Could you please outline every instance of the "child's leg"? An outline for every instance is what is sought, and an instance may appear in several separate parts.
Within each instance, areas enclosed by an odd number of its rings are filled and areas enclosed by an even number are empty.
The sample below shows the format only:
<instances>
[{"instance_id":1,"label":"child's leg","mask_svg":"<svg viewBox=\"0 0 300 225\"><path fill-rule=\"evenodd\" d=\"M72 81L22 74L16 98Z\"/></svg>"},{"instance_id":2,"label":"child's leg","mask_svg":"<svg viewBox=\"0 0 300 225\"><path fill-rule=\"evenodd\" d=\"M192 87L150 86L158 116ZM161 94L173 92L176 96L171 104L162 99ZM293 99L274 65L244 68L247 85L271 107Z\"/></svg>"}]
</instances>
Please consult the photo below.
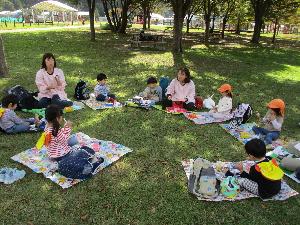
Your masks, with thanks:
<instances>
[{"instance_id":1,"label":"child's leg","mask_svg":"<svg viewBox=\"0 0 300 225\"><path fill-rule=\"evenodd\" d=\"M62 108L68 107L73 105L73 102L72 101L62 100L60 99L59 95L53 95L52 99L51 100L51 104L53 104L57 105Z\"/></svg>"},{"instance_id":2,"label":"child's leg","mask_svg":"<svg viewBox=\"0 0 300 225\"><path fill-rule=\"evenodd\" d=\"M40 99L38 103L38 108L47 108L47 106L51 104L51 99L46 97L44 97Z\"/></svg>"},{"instance_id":3,"label":"child's leg","mask_svg":"<svg viewBox=\"0 0 300 225\"><path fill-rule=\"evenodd\" d=\"M265 139L265 143L267 144L271 144L272 142L273 141L279 138L280 132L276 131L272 132L270 132L266 135Z\"/></svg>"},{"instance_id":4,"label":"child's leg","mask_svg":"<svg viewBox=\"0 0 300 225\"><path fill-rule=\"evenodd\" d=\"M30 124L34 124L35 122L35 118L26 118L28 119L24 119L24 121L29 123Z\"/></svg>"},{"instance_id":5,"label":"child's leg","mask_svg":"<svg viewBox=\"0 0 300 225\"><path fill-rule=\"evenodd\" d=\"M97 101L105 101L107 97L105 95L99 94L96 98Z\"/></svg>"},{"instance_id":6,"label":"child's leg","mask_svg":"<svg viewBox=\"0 0 300 225\"><path fill-rule=\"evenodd\" d=\"M243 188L252 193L252 194L259 195L258 190L258 184L255 182L249 179L245 178L241 178L237 180L239 181L238 182L241 188Z\"/></svg>"},{"instance_id":7,"label":"child's leg","mask_svg":"<svg viewBox=\"0 0 300 225\"><path fill-rule=\"evenodd\" d=\"M189 103L184 103L183 106L186 110L191 111L195 110L195 104L192 102L187 102Z\"/></svg>"},{"instance_id":8,"label":"child's leg","mask_svg":"<svg viewBox=\"0 0 300 225\"><path fill-rule=\"evenodd\" d=\"M269 132L269 131L263 128L256 126L255 126L251 129L253 130L255 134L267 135Z\"/></svg>"},{"instance_id":9,"label":"child's leg","mask_svg":"<svg viewBox=\"0 0 300 225\"><path fill-rule=\"evenodd\" d=\"M17 124L19 125L14 125L13 127L6 130L5 131L6 133L13 134L18 133L25 132L29 131L30 127L30 125L28 124Z\"/></svg>"}]
</instances>

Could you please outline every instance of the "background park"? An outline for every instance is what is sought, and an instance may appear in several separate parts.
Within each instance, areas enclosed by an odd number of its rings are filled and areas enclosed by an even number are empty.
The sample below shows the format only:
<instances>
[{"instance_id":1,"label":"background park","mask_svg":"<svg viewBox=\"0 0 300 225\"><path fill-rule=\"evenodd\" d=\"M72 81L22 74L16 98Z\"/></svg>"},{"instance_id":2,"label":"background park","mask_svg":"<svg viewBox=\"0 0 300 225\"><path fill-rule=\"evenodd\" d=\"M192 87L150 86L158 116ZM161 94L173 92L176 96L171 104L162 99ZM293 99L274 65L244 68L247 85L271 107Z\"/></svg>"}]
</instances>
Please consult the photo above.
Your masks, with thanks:
<instances>
[{"instance_id":1,"label":"background park","mask_svg":"<svg viewBox=\"0 0 300 225\"><path fill-rule=\"evenodd\" d=\"M206 97L214 94L221 84L230 83L233 87L234 105L240 102L250 103L255 111L265 115L267 102L275 98L282 98L286 103L286 114L281 137L286 142L300 140L300 87L300 37L298 32L300 21L299 0L167 0L163 1L149 0L63 0L70 8L48 8L31 7L42 1L30 0L0 0L0 98L6 89L18 84L32 91L36 91L35 75L41 65L42 56L46 52L51 52L56 56L57 66L63 70L68 84L66 91L72 100L77 81L84 79L92 90L96 83L96 75L100 72L107 74L110 87L121 102L131 98L145 88L149 76L174 78L179 67L185 66L190 69L198 96ZM28 133L13 135L0 134L0 167L12 167L27 171L25 178L10 185L0 184L0 223L5 224L229 224L300 224L300 199L298 195L285 201L263 201L257 198L231 202L213 202L199 201L187 191L187 179L181 164L181 160L202 157L212 161L240 161L246 158L244 146L228 134L217 124L200 126L192 123L180 115L170 115L157 110L141 110L129 107L94 111L88 108L64 115L74 123L73 131L85 133L92 137L125 145L134 151L91 178L68 189L63 189L48 179L11 159L15 155L34 146L39 137L40 133ZM140 43L134 38L142 28L147 35L163 37L159 43ZM300 185L288 178L284 180L296 191L300 192ZM17 112L19 116L28 117L27 113ZM259 122L253 115L250 121Z\"/></svg>"}]
</instances>

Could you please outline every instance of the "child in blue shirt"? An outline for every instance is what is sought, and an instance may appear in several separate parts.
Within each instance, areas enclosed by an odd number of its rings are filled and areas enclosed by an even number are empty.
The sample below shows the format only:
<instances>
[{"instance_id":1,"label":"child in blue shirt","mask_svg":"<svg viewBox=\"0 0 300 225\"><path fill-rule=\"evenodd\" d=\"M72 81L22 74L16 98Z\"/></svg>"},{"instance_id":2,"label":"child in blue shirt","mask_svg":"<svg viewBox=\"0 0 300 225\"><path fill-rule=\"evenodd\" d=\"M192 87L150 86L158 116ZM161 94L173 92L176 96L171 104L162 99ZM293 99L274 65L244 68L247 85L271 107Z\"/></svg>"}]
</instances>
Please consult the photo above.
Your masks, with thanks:
<instances>
[{"instance_id":1,"label":"child in blue shirt","mask_svg":"<svg viewBox=\"0 0 300 225\"><path fill-rule=\"evenodd\" d=\"M117 98L116 97L114 94L110 93L110 89L106 83L107 81L107 76L103 73L101 73L97 75L97 80L98 84L95 86L94 90L97 102L98 101L113 101Z\"/></svg>"}]
</instances>

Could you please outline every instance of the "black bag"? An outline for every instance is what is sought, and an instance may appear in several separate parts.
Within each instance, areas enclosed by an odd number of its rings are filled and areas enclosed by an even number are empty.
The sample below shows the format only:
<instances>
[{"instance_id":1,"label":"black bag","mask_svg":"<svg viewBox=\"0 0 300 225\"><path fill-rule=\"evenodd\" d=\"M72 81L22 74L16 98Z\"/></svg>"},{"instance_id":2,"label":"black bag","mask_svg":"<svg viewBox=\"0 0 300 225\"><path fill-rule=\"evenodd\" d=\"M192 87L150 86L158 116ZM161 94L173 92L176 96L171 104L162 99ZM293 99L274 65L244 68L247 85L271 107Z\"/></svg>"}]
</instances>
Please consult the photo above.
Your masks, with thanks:
<instances>
[{"instance_id":1,"label":"black bag","mask_svg":"<svg viewBox=\"0 0 300 225\"><path fill-rule=\"evenodd\" d=\"M74 98L78 100L85 100L90 98L89 94L90 92L87 87L87 83L85 81L81 80L77 83L77 84L75 88L75 91Z\"/></svg>"},{"instance_id":2,"label":"black bag","mask_svg":"<svg viewBox=\"0 0 300 225\"><path fill-rule=\"evenodd\" d=\"M23 87L19 85L17 85L7 90L7 94L12 94L16 96L17 96L18 99L17 110L26 109L31 109L38 108L38 100L33 97L37 95L37 92L33 93L31 93L28 91Z\"/></svg>"},{"instance_id":3,"label":"black bag","mask_svg":"<svg viewBox=\"0 0 300 225\"><path fill-rule=\"evenodd\" d=\"M230 122L229 124L229 128L231 129L235 129L236 128L242 124L244 124L249 120L252 115L252 110L253 112L251 105L243 103L239 103L237 107L233 112L233 117Z\"/></svg>"}]
</instances>

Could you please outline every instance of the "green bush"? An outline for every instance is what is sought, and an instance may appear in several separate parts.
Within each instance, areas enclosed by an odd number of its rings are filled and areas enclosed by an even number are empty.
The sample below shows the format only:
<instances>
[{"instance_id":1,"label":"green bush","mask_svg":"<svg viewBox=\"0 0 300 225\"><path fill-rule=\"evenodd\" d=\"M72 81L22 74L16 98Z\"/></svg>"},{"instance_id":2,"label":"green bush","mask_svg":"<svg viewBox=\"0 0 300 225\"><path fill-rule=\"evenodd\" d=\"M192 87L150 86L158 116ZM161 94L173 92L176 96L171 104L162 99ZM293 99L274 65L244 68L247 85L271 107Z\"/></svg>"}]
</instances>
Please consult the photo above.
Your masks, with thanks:
<instances>
[{"instance_id":1,"label":"green bush","mask_svg":"<svg viewBox=\"0 0 300 225\"><path fill-rule=\"evenodd\" d=\"M109 25L109 23L104 23L106 24L100 24L100 29L103 30L111 30L111 29Z\"/></svg>"}]
</instances>

